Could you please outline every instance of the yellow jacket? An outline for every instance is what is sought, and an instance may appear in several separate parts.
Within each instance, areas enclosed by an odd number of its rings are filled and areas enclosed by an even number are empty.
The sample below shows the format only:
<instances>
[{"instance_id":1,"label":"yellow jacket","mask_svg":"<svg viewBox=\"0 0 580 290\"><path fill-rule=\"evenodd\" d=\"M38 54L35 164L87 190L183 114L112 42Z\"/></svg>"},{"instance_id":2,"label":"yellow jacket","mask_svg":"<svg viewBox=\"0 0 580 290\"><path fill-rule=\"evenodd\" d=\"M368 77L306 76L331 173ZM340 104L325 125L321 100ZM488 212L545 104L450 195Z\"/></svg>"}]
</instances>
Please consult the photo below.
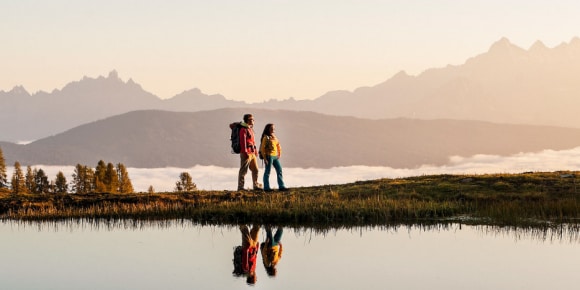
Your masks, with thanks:
<instances>
[{"instance_id":1,"label":"yellow jacket","mask_svg":"<svg viewBox=\"0 0 580 290\"><path fill-rule=\"evenodd\" d=\"M261 246L261 251L263 259L263 263L265 267L271 267L276 266L282 255L282 245L280 242L279 244L275 246L271 246L267 245L263 242Z\"/></svg>"},{"instance_id":2,"label":"yellow jacket","mask_svg":"<svg viewBox=\"0 0 580 290\"><path fill-rule=\"evenodd\" d=\"M281 156L281 146L278 140L275 135L271 135L273 136L264 136L261 141L260 150L261 153L264 158L268 156Z\"/></svg>"}]
</instances>

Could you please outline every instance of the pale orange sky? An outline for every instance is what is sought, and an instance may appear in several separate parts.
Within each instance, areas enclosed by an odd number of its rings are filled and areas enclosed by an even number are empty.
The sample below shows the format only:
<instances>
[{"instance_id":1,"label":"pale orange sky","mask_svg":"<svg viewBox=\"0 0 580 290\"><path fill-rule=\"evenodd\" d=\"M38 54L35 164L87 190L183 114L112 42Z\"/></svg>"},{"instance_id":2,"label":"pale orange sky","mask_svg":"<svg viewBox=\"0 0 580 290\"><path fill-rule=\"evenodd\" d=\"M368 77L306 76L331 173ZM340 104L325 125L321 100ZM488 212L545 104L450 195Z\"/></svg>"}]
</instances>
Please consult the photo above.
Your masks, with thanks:
<instances>
[{"instance_id":1,"label":"pale orange sky","mask_svg":"<svg viewBox=\"0 0 580 290\"><path fill-rule=\"evenodd\" d=\"M7 91L20 84L32 93L41 90L50 92L84 76L95 77L117 70L123 81L131 78L146 90L162 98L169 98L185 90L198 88L207 94L221 94L229 99L257 102L269 99L312 99L332 90L350 90L383 82L402 69L415 76L428 68L462 64L466 59L486 51L493 42L505 36L514 44L526 49L539 39L551 48L580 34L580 1L513 0L461 1L450 0L440 1L399 0L383 1L306 1L302 0L188 1L126 1L67 1L63 0L43 1L21 0L0 2L0 32L2 43L0 62L0 90Z\"/></svg>"}]
</instances>

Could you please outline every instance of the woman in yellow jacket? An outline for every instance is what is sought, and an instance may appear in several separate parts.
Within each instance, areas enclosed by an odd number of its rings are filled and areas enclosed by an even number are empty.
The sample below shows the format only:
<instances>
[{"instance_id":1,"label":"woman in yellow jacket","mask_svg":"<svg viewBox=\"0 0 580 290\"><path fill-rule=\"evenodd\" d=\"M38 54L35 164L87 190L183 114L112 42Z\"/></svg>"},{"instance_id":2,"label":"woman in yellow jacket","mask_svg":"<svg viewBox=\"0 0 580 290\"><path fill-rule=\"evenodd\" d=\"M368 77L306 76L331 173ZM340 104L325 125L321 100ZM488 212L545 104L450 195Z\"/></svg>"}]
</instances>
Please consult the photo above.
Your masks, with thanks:
<instances>
[{"instance_id":1,"label":"woman in yellow jacket","mask_svg":"<svg viewBox=\"0 0 580 290\"><path fill-rule=\"evenodd\" d=\"M260 153L265 163L265 169L263 179L264 187L264 191L272 191L269 181L269 177L272 165L276 171L278 187L280 191L286 191L287 189L284 184L283 178L282 167L280 161L281 151L281 147L279 142L274 133L275 132L275 128L274 124L269 123L265 127L261 137Z\"/></svg>"}]
</instances>

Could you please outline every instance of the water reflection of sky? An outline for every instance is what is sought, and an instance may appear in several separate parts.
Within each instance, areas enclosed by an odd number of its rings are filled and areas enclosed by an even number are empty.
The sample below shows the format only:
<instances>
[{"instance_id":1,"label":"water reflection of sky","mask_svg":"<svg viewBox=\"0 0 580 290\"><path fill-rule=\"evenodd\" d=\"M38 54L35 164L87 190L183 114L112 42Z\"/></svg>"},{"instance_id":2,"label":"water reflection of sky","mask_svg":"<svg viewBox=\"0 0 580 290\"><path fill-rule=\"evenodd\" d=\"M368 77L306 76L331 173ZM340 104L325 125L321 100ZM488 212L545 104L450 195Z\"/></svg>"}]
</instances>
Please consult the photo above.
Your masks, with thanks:
<instances>
[{"instance_id":1,"label":"water reflection of sky","mask_svg":"<svg viewBox=\"0 0 580 290\"><path fill-rule=\"evenodd\" d=\"M323 231L306 228L286 228L282 240L284 251L276 277L269 278L260 262L257 268L257 282L252 289L537 289L573 289L578 285L574 278L580 265L580 250L577 230L530 231L454 225L427 228L402 226L398 227L334 229ZM6 222L0 224L0 235L2 239L0 271L0 289L243 289L249 287L243 279L232 276L232 248L241 243L241 236L236 226L201 226L171 222L162 226L125 223L112 226L101 224L27 224ZM263 241L265 232L262 228L259 239Z\"/></svg>"}]
</instances>

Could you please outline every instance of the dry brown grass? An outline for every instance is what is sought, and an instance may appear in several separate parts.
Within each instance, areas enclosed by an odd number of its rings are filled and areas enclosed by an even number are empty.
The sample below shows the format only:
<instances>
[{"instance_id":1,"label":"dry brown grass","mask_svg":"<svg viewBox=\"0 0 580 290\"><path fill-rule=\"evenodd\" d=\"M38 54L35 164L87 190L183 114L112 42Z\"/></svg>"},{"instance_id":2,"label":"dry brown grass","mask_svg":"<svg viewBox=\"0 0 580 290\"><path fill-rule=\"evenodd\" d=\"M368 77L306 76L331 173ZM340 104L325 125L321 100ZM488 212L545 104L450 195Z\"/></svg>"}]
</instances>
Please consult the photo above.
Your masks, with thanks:
<instances>
[{"instance_id":1,"label":"dry brown grass","mask_svg":"<svg viewBox=\"0 0 580 290\"><path fill-rule=\"evenodd\" d=\"M82 195L71 194L59 195L24 195L16 196L0 192L0 218L19 220L49 220L86 218L91 219L136 219L149 220L172 219L189 219L201 222L224 223L251 222L267 222L299 224L333 223L348 224L382 224L402 222L423 222L458 219L481 223L511 224L552 222L561 223L576 223L580 215L579 196L576 180L577 172L550 172L542 173L471 175L440 175L393 179L383 179L339 185L293 188L290 192L200 191L186 193L130 194L115 194L97 193Z\"/></svg>"}]
</instances>

